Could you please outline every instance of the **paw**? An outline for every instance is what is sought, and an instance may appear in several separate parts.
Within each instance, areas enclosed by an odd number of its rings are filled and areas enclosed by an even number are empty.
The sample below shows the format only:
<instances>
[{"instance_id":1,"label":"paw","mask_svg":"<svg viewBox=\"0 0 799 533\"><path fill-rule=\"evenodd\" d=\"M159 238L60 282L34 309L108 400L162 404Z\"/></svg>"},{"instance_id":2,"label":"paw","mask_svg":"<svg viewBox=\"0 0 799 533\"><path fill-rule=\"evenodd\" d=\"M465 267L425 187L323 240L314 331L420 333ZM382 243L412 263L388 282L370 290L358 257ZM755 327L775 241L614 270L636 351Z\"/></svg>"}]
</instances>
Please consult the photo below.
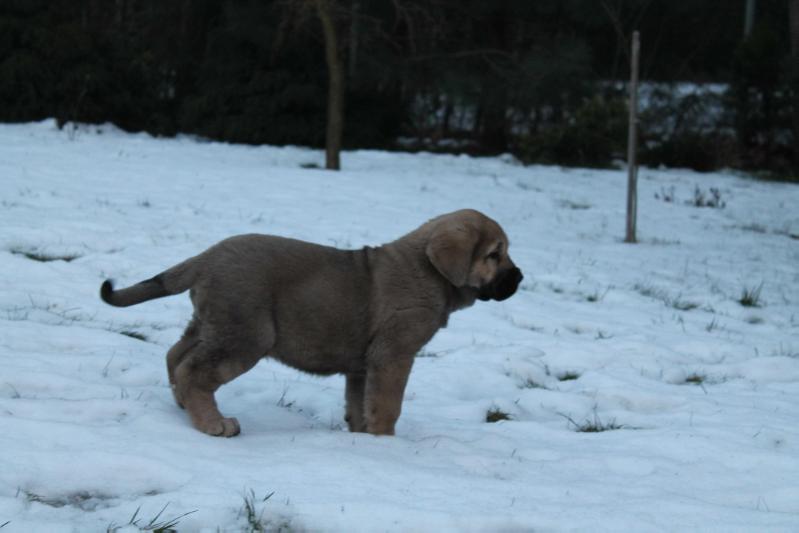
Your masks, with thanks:
<instances>
[{"instance_id":1,"label":"paw","mask_svg":"<svg viewBox=\"0 0 799 533\"><path fill-rule=\"evenodd\" d=\"M350 432L366 432L366 424L364 420L360 417L354 416L348 414L344 417Z\"/></svg>"},{"instance_id":2,"label":"paw","mask_svg":"<svg viewBox=\"0 0 799 533\"><path fill-rule=\"evenodd\" d=\"M391 436L395 435L395 429L393 423L371 423L366 426L365 432L378 436Z\"/></svg>"},{"instance_id":3,"label":"paw","mask_svg":"<svg viewBox=\"0 0 799 533\"><path fill-rule=\"evenodd\" d=\"M238 420L233 417L228 418L221 418L212 422L203 425L203 427L198 427L199 430L210 435L215 436L233 437L240 433L240 426Z\"/></svg>"},{"instance_id":4,"label":"paw","mask_svg":"<svg viewBox=\"0 0 799 533\"><path fill-rule=\"evenodd\" d=\"M399 413L391 415L381 415L373 411L366 416L366 432L375 435L384 435L393 436L395 433L395 426Z\"/></svg>"},{"instance_id":5,"label":"paw","mask_svg":"<svg viewBox=\"0 0 799 533\"><path fill-rule=\"evenodd\" d=\"M363 433L367 432L366 424L362 422L360 423L354 423L350 421L347 421L348 425L348 428L350 432L356 432Z\"/></svg>"}]
</instances>

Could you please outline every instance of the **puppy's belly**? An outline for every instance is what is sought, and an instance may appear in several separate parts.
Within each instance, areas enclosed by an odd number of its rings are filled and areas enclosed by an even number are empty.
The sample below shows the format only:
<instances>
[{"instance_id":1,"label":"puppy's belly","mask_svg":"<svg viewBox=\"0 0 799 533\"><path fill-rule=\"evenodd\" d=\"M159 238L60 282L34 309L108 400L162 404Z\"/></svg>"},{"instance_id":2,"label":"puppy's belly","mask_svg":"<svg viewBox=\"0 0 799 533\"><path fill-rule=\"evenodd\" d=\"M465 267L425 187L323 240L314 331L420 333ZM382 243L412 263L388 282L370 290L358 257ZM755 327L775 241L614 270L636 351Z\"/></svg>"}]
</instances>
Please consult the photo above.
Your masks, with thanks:
<instances>
[{"instance_id":1,"label":"puppy's belly","mask_svg":"<svg viewBox=\"0 0 799 533\"><path fill-rule=\"evenodd\" d=\"M266 355L294 368L309 373L321 375L330 375L340 373L348 373L357 372L363 369L362 357L355 355L348 355L303 349L295 350L277 347Z\"/></svg>"},{"instance_id":2,"label":"puppy's belly","mask_svg":"<svg viewBox=\"0 0 799 533\"><path fill-rule=\"evenodd\" d=\"M278 305L274 314L273 330L275 331L275 342L266 355L295 368L311 373L325 375L356 372L362 369L369 340L366 317L357 312L311 302L296 295L287 306L285 299ZM332 301L345 301L343 293L336 296Z\"/></svg>"}]
</instances>

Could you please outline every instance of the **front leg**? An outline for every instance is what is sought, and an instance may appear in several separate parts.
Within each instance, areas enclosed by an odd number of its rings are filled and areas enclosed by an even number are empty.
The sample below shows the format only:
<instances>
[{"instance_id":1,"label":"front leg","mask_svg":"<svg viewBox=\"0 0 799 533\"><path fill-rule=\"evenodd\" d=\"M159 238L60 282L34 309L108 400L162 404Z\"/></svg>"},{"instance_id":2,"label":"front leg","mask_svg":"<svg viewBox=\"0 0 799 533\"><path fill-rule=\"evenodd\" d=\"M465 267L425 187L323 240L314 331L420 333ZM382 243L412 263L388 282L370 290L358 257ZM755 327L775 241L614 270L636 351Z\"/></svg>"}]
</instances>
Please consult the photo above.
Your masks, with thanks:
<instances>
[{"instance_id":1,"label":"front leg","mask_svg":"<svg viewBox=\"0 0 799 533\"><path fill-rule=\"evenodd\" d=\"M414 359L413 355L382 357L369 363L367 372L365 388L365 410L366 432L377 435L394 435L395 424L400 414L403 397L408 378Z\"/></svg>"},{"instance_id":2,"label":"front leg","mask_svg":"<svg viewBox=\"0 0 799 533\"><path fill-rule=\"evenodd\" d=\"M364 395L366 380L365 374L348 374L346 377L346 390L345 394L346 404L346 410L345 419L351 432L366 432L366 423L364 417Z\"/></svg>"}]
</instances>

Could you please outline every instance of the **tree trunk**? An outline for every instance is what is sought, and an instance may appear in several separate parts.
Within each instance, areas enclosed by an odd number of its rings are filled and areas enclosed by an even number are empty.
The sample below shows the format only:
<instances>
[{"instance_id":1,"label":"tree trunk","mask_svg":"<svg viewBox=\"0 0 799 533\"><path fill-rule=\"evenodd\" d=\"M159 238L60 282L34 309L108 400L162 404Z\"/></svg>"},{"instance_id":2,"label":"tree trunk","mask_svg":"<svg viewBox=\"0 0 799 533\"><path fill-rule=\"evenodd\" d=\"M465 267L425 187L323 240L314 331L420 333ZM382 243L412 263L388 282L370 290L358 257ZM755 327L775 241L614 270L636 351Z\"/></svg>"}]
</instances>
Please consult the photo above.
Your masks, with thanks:
<instances>
[{"instance_id":1,"label":"tree trunk","mask_svg":"<svg viewBox=\"0 0 799 533\"><path fill-rule=\"evenodd\" d=\"M507 126L506 113L508 105L508 93L505 85L493 79L488 79L483 87L482 102L482 124L480 141L482 148L490 153L502 152L507 150Z\"/></svg>"},{"instance_id":2,"label":"tree trunk","mask_svg":"<svg viewBox=\"0 0 799 533\"><path fill-rule=\"evenodd\" d=\"M745 10L744 25L744 39L748 38L751 32L753 26L755 13L755 6L756 0L746 0Z\"/></svg>"},{"instance_id":3,"label":"tree trunk","mask_svg":"<svg viewBox=\"0 0 799 533\"><path fill-rule=\"evenodd\" d=\"M344 118L343 114L344 102L344 74L342 62L338 50L337 35L331 5L332 0L315 0L316 10L322 26L325 44L326 60L329 78L327 113L326 148L326 168L330 170L340 170L340 156Z\"/></svg>"},{"instance_id":4,"label":"tree trunk","mask_svg":"<svg viewBox=\"0 0 799 533\"><path fill-rule=\"evenodd\" d=\"M450 125L453 109L452 98L447 95L445 98L445 104L444 111L440 126L441 136L445 138L450 136Z\"/></svg>"}]
</instances>

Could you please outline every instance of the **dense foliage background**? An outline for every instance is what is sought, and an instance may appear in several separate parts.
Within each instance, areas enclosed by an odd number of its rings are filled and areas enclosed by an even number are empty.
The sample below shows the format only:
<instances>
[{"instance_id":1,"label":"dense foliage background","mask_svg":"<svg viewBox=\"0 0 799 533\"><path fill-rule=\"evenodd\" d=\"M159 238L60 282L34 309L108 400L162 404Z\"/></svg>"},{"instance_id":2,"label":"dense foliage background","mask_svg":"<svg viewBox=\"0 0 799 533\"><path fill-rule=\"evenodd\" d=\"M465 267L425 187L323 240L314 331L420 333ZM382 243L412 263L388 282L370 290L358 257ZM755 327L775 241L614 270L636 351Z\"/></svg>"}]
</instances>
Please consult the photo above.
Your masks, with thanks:
<instances>
[{"instance_id":1,"label":"dense foliage background","mask_svg":"<svg viewBox=\"0 0 799 533\"><path fill-rule=\"evenodd\" d=\"M604 166L623 156L626 139L625 82L629 75L629 40L634 28L641 31L644 114L641 119L644 163L710 169L724 166L772 171L780 176L795 176L799 167L798 51L792 52L789 0L757 0L751 31L744 37L745 1L601 0L331 0L346 79L344 146L452 150L485 153L511 152L527 162ZM327 75L321 26L308 0L1 0L0 5L0 121L29 121L55 116L60 123L110 121L127 130L166 135L184 132L232 142L319 145L324 144Z\"/></svg>"}]
</instances>

